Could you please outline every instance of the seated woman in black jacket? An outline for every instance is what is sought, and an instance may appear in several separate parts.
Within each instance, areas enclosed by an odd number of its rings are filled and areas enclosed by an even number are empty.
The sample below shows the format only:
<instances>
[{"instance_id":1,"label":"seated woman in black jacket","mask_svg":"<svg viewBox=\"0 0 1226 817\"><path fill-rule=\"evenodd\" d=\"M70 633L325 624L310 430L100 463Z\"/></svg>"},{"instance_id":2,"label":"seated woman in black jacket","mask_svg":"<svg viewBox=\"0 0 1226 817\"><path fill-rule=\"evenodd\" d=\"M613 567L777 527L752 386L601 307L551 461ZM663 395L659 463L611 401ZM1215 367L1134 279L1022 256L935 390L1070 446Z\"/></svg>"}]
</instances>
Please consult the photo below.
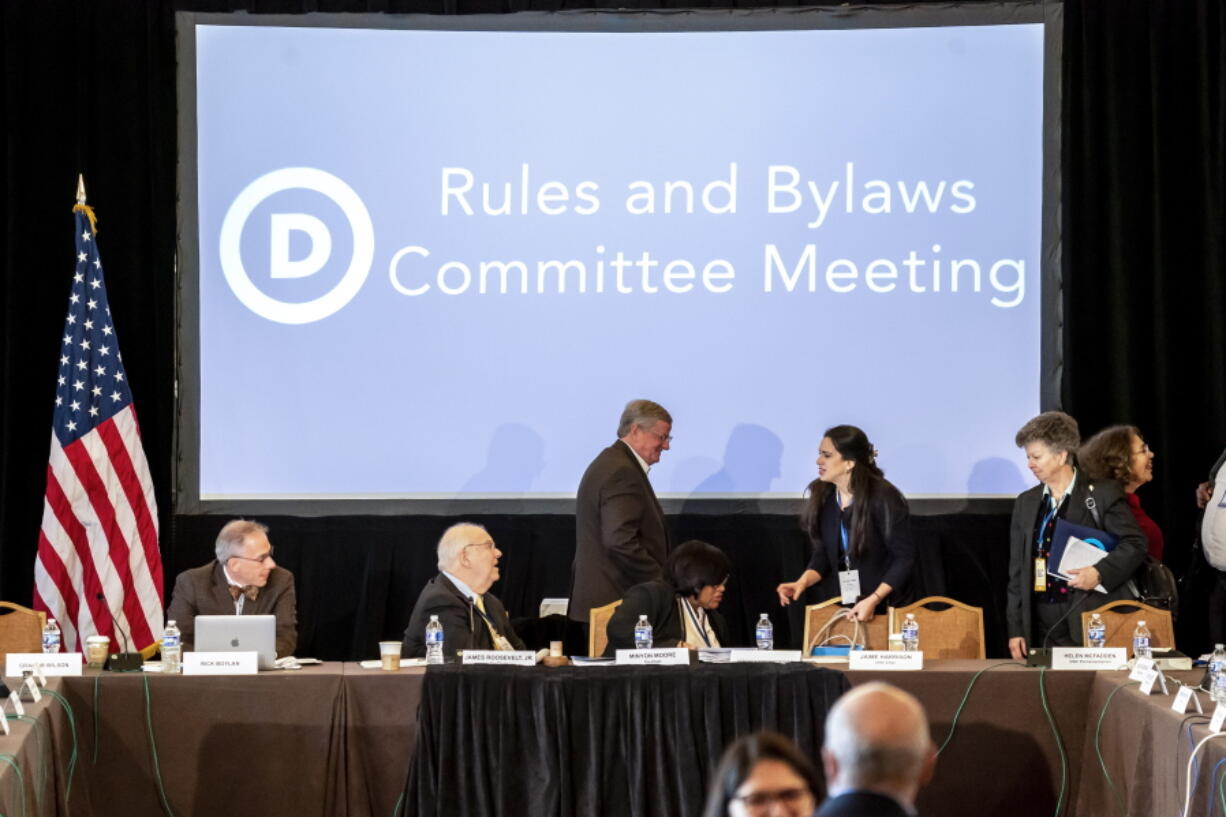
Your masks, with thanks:
<instances>
[{"instance_id":1,"label":"seated woman in black jacket","mask_svg":"<svg viewBox=\"0 0 1226 817\"><path fill-rule=\"evenodd\" d=\"M641 615L646 615L653 628L653 646L691 648L727 646L727 632L724 620L716 610L722 600L731 565L727 556L716 547L698 540L689 540L670 553L666 567L668 579L647 582L631 587L608 623L606 656L613 656L616 650L634 648L634 629Z\"/></svg>"}]
</instances>

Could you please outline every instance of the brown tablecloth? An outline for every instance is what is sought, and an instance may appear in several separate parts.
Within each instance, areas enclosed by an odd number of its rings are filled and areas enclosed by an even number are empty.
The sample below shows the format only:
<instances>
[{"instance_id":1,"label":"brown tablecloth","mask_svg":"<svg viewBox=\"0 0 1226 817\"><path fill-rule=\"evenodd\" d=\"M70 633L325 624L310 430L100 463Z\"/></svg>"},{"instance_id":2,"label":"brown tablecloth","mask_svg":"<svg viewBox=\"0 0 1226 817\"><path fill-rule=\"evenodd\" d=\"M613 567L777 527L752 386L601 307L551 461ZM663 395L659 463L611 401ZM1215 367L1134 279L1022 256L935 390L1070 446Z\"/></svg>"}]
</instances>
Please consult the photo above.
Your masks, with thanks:
<instances>
[{"instance_id":1,"label":"brown tablecloth","mask_svg":"<svg viewBox=\"0 0 1226 817\"><path fill-rule=\"evenodd\" d=\"M345 708L345 778L347 790L347 814L351 817L391 817L402 794L416 742L418 709L425 668L405 668L396 673L362 669L358 664L346 664L344 668Z\"/></svg>"},{"instance_id":2,"label":"brown tablecloth","mask_svg":"<svg viewBox=\"0 0 1226 817\"><path fill-rule=\"evenodd\" d=\"M51 694L44 693L40 702L23 702L24 716L16 716L11 706L6 704L5 710L10 730L8 735L0 734L0 813L6 816L56 814L56 805L66 791L67 758L58 759L52 725L52 718L56 710L63 711L62 704ZM60 678L48 679L49 690L56 691L60 686ZM15 685L17 679L5 679Z\"/></svg>"}]
</instances>

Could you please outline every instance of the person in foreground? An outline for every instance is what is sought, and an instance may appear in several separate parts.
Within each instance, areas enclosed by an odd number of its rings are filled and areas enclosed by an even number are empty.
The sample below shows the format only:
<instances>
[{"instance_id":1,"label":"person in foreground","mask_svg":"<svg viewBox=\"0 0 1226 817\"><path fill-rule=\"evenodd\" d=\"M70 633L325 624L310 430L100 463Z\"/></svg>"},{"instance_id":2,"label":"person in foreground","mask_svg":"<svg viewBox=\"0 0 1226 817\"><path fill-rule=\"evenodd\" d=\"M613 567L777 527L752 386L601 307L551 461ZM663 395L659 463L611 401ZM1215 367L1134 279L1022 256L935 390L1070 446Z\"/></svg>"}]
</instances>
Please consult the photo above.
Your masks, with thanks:
<instances>
[{"instance_id":1,"label":"person in foreground","mask_svg":"<svg viewBox=\"0 0 1226 817\"><path fill-rule=\"evenodd\" d=\"M851 689L837 701L827 716L822 757L829 797L817 811L816 817L909 817L916 814L915 803L920 788L932 778L936 762L936 749L931 740L926 715L920 703L910 694L883 682L871 682Z\"/></svg>"},{"instance_id":2,"label":"person in foreground","mask_svg":"<svg viewBox=\"0 0 1226 817\"><path fill-rule=\"evenodd\" d=\"M296 599L294 577L289 571L276 565L265 525L251 520L235 519L223 526L215 542L216 559L208 564L185 571L177 576L170 604L166 611L167 619L176 621L182 635L182 649L186 651L193 649L195 617L199 615L272 615L276 616L276 650L278 657L293 655L297 642Z\"/></svg>"},{"instance_id":3,"label":"person in foreground","mask_svg":"<svg viewBox=\"0 0 1226 817\"><path fill-rule=\"evenodd\" d=\"M432 615L437 615L444 632L444 656L453 658L459 650L525 650L525 646L512 627L509 616L500 600L487 591L499 577L498 562L502 554L484 527L470 523L457 523L444 532L437 545L439 574L429 580L416 601L402 644L402 657L425 657L425 631Z\"/></svg>"},{"instance_id":4,"label":"person in foreground","mask_svg":"<svg viewBox=\"0 0 1226 817\"><path fill-rule=\"evenodd\" d=\"M1080 615L1112 601L1136 597L1129 582L1145 557L1145 541L1118 483L1113 480L1094 480L1075 468L1075 454L1081 442L1077 422L1064 412L1050 411L1032 418L1016 434L1015 443L1025 450L1028 466L1040 484L1017 496L1011 519L1009 584L1007 588L1006 613L1010 655L1015 659L1025 660L1029 647L1074 646L1082 643ZM1105 532L1117 539L1117 546L1094 566L1068 571L1069 581L1047 575L1054 566L1048 564L1059 519ZM1106 592L1095 591L1101 585Z\"/></svg>"},{"instance_id":5,"label":"person in foreground","mask_svg":"<svg viewBox=\"0 0 1226 817\"><path fill-rule=\"evenodd\" d=\"M666 520L648 478L648 472L670 446L672 417L660 404L642 399L629 402L622 412L617 430L618 440L601 452L586 469L578 488L576 503L576 553L573 566L568 618L587 625L591 609L620 600L630 587L644 582L663 579L670 541Z\"/></svg>"},{"instance_id":6,"label":"person in foreground","mask_svg":"<svg viewBox=\"0 0 1226 817\"><path fill-rule=\"evenodd\" d=\"M1155 454L1149 447L1136 427L1128 425L1116 425L1098 432L1083 445L1078 454L1078 461L1092 480L1115 480L1123 486L1126 500L1146 540L1148 554L1161 561L1164 551L1164 537L1161 529L1144 510L1136 493L1137 489L1152 480Z\"/></svg>"},{"instance_id":7,"label":"person in foreground","mask_svg":"<svg viewBox=\"0 0 1226 817\"><path fill-rule=\"evenodd\" d=\"M785 736L763 730L740 738L727 748L713 777L703 817L810 817L813 813L817 795L822 789L819 773L810 761Z\"/></svg>"},{"instance_id":8,"label":"person in foreground","mask_svg":"<svg viewBox=\"0 0 1226 817\"><path fill-rule=\"evenodd\" d=\"M808 487L808 498L801 522L816 546L807 568L797 580L776 587L781 606L799 599L805 590L837 571L840 584L831 589L842 590L844 603L853 604L853 616L862 621L872 620L878 606L893 594L895 607L905 602L915 562L908 506L900 491L887 481L876 462L876 453L864 432L854 426L842 425L827 429L819 445L818 476Z\"/></svg>"},{"instance_id":9,"label":"person in foreground","mask_svg":"<svg viewBox=\"0 0 1226 817\"><path fill-rule=\"evenodd\" d=\"M604 655L613 656L616 650L634 648L634 628L641 615L646 615L653 628L653 646L698 648L728 646L726 624L717 609L722 601L731 566L728 558L720 549L700 540L691 540L682 544L669 556L667 565L668 579L643 583L630 588L607 625L608 644Z\"/></svg>"}]
</instances>

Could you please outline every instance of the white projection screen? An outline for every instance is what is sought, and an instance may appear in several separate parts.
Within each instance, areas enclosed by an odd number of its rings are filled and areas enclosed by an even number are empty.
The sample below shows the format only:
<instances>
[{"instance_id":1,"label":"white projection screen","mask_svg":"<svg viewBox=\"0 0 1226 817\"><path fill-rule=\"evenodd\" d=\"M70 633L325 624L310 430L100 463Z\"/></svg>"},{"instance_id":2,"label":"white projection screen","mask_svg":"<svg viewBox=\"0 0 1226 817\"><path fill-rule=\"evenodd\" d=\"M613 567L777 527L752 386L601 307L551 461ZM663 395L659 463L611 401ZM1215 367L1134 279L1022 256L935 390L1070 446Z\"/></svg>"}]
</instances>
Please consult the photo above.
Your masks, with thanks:
<instances>
[{"instance_id":1,"label":"white projection screen","mask_svg":"<svg viewBox=\"0 0 1226 817\"><path fill-rule=\"evenodd\" d=\"M1059 4L662 13L539 13L475 17L179 15L180 110L179 407L176 506L179 512L407 513L566 512L587 462L614 439L621 407L632 397L656 399L674 415L674 441L650 476L668 511L790 512L815 471L815 450L825 427L849 422L868 432L888 477L914 500L961 503L1016 494L1030 483L1012 436L1025 419L1058 403Z\"/></svg>"}]
</instances>

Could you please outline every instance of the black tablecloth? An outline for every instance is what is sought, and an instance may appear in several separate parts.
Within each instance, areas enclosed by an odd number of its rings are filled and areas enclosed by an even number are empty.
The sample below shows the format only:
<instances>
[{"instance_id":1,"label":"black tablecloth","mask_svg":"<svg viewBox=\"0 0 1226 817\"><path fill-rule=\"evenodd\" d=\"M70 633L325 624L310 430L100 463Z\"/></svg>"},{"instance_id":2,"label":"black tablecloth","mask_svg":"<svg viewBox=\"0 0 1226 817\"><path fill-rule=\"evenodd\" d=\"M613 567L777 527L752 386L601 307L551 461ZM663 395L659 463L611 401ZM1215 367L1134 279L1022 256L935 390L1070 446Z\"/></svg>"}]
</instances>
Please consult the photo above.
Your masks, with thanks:
<instances>
[{"instance_id":1,"label":"black tablecloth","mask_svg":"<svg viewBox=\"0 0 1226 817\"><path fill-rule=\"evenodd\" d=\"M687 667L588 667L517 673L498 667L448 665L429 668L423 685L415 755L406 786L405 815L532 815L538 817L609 814L630 817L682 817L701 814L710 773L728 743L737 736L766 727L790 736L808 756L817 758L826 711L849 685L842 673L804 665L749 664Z\"/></svg>"}]
</instances>

